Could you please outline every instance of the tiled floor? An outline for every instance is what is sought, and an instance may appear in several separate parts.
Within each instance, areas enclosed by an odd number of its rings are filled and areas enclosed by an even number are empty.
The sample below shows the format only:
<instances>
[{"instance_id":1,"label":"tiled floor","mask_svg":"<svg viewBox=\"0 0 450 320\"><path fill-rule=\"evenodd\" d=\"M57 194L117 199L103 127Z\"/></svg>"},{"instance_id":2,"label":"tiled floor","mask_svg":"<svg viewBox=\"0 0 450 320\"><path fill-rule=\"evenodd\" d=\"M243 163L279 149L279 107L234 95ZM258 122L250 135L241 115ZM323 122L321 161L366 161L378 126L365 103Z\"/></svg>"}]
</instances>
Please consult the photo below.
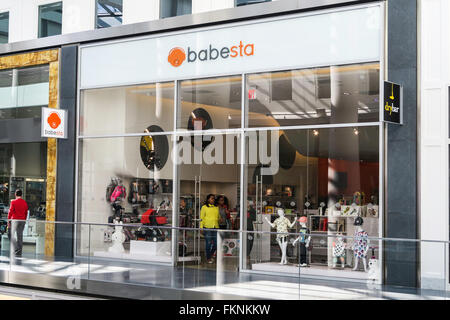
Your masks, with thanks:
<instances>
[{"instance_id":1,"label":"tiled floor","mask_svg":"<svg viewBox=\"0 0 450 320\"><path fill-rule=\"evenodd\" d=\"M260 299L343 299L347 300L360 299L445 299L445 293L436 291L421 291L406 288L400 289L376 286L369 283L362 282L358 283L333 279L316 279L302 278L228 271L218 272L213 265L198 266L190 265L175 267L164 265L156 265L95 259L78 259L74 261L51 261L43 259L29 258L24 257L19 264L10 265L8 257L2 256L0 260L0 270L7 270L24 273L46 274L51 276L64 277L77 276L83 279L103 281L110 281L118 283L148 286L162 288L170 288L213 293L222 293Z\"/></svg>"}]
</instances>

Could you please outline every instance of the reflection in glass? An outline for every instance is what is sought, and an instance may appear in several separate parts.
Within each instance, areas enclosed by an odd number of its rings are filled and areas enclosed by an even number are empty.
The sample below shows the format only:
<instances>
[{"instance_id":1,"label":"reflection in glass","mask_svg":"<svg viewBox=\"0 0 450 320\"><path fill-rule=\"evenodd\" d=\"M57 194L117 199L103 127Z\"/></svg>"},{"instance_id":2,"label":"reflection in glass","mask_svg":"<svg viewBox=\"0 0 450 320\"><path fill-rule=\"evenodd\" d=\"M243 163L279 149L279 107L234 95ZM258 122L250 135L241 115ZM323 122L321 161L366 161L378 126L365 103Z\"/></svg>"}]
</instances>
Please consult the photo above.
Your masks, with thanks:
<instances>
[{"instance_id":1,"label":"reflection in glass","mask_svg":"<svg viewBox=\"0 0 450 320\"><path fill-rule=\"evenodd\" d=\"M63 5L61 1L56 3L48 4L39 6L39 23L38 36L39 38L51 36L58 35L62 33L62 7Z\"/></svg>"},{"instance_id":2,"label":"reflection in glass","mask_svg":"<svg viewBox=\"0 0 450 320\"><path fill-rule=\"evenodd\" d=\"M236 0L236 6L242 6L247 5L260 3L273 1L271 0Z\"/></svg>"},{"instance_id":3,"label":"reflection in glass","mask_svg":"<svg viewBox=\"0 0 450 320\"><path fill-rule=\"evenodd\" d=\"M165 18L179 16L189 14L193 13L192 12L192 0L162 0L160 1L161 11L161 18Z\"/></svg>"},{"instance_id":4,"label":"reflection in glass","mask_svg":"<svg viewBox=\"0 0 450 320\"><path fill-rule=\"evenodd\" d=\"M9 35L9 12L4 12L6 13L0 13L0 43L8 43Z\"/></svg>"},{"instance_id":5,"label":"reflection in glass","mask_svg":"<svg viewBox=\"0 0 450 320\"><path fill-rule=\"evenodd\" d=\"M48 105L49 79L49 72L48 65L16 69L12 69L0 71L0 119L38 118L41 118L41 107Z\"/></svg>"},{"instance_id":6,"label":"reflection in glass","mask_svg":"<svg viewBox=\"0 0 450 320\"><path fill-rule=\"evenodd\" d=\"M196 130L218 129L241 128L241 76L232 76L234 77L215 78L207 79L182 81L180 88L181 107L180 114L178 118L177 128L181 129Z\"/></svg>"},{"instance_id":7,"label":"reflection in glass","mask_svg":"<svg viewBox=\"0 0 450 320\"><path fill-rule=\"evenodd\" d=\"M335 236L339 234L353 236L356 230L354 220L357 215L364 218L364 230L371 236L379 237L379 127L360 127L307 130L275 130L269 133L264 131L248 132L246 136L246 150L248 159L245 168L246 180L247 218L244 224L244 229L250 231L273 231L263 217L268 217L273 222L277 217L277 208L283 208L288 219L292 222L302 216L306 216L306 226L312 234L312 251L307 252L308 264L333 267L332 247L335 237L326 238L317 237L325 234ZM264 234L247 242L247 255L253 270L268 271L272 262L279 262L281 258L275 239L269 235ZM299 264L298 248L288 244L288 263ZM345 268L353 266L352 253L348 252ZM300 226L297 222L291 231L298 234ZM271 172L263 171L272 168Z\"/></svg>"},{"instance_id":8,"label":"reflection in glass","mask_svg":"<svg viewBox=\"0 0 450 320\"><path fill-rule=\"evenodd\" d=\"M239 163L240 155L239 151L241 142L239 134L218 134L216 135L187 135L179 137L177 145L179 157L178 172L179 203L178 222L180 227L199 228L202 208L206 201L206 197L210 194L214 195L220 216L218 221L218 227L224 230L240 230L240 168ZM188 232L180 231L178 239L183 239L187 254L184 261L194 261L202 267L207 265L205 246L205 240L198 231ZM222 240L228 244L234 237L232 233L222 232L223 238L216 238L219 244ZM240 249L233 247L226 253L237 257L236 252ZM219 260L220 255L218 250L217 259L212 263L213 267ZM205 141L209 142L206 147L202 148Z\"/></svg>"},{"instance_id":9,"label":"reflection in glass","mask_svg":"<svg viewBox=\"0 0 450 320\"><path fill-rule=\"evenodd\" d=\"M142 228L124 228L126 239L124 245L124 258L157 262L171 262L171 234L159 227L172 225L173 181L173 167L170 155L172 146L171 137L163 135L154 136L83 139L80 144L79 167L79 190L78 221L85 222L112 223L116 221L126 223L143 224ZM93 256L114 257L114 249L110 249L113 243L111 238L115 231L113 227L102 227L102 232L91 234L90 244L93 249ZM142 141L145 137L151 145L152 156L160 161L149 162L147 158L142 158ZM89 244L89 234L81 232L79 245L84 248ZM142 254L147 249L147 254Z\"/></svg>"},{"instance_id":10,"label":"reflection in glass","mask_svg":"<svg viewBox=\"0 0 450 320\"><path fill-rule=\"evenodd\" d=\"M15 198L15 191L20 188L24 194L23 198L27 201L30 212L30 218L35 219L45 219L46 187L47 165L47 142L36 142L33 143L0 144L0 214L2 218L7 218L10 201Z\"/></svg>"},{"instance_id":11,"label":"reflection in glass","mask_svg":"<svg viewBox=\"0 0 450 320\"><path fill-rule=\"evenodd\" d=\"M122 24L122 15L123 13L122 0L96 0L97 10L96 12L97 16L96 28L102 28L114 26Z\"/></svg>"},{"instance_id":12,"label":"reflection in glass","mask_svg":"<svg viewBox=\"0 0 450 320\"><path fill-rule=\"evenodd\" d=\"M341 123L362 122L374 122L379 120L379 63L370 64L339 66L257 74L249 75L247 82L247 95L248 115L247 119L249 127L266 127Z\"/></svg>"},{"instance_id":13,"label":"reflection in glass","mask_svg":"<svg viewBox=\"0 0 450 320\"><path fill-rule=\"evenodd\" d=\"M141 133L151 125L157 125L164 131L173 131L174 89L174 85L171 81L167 83L160 83L138 86L86 90L82 91L81 122L80 133L86 135L120 134L127 133Z\"/></svg>"}]
</instances>

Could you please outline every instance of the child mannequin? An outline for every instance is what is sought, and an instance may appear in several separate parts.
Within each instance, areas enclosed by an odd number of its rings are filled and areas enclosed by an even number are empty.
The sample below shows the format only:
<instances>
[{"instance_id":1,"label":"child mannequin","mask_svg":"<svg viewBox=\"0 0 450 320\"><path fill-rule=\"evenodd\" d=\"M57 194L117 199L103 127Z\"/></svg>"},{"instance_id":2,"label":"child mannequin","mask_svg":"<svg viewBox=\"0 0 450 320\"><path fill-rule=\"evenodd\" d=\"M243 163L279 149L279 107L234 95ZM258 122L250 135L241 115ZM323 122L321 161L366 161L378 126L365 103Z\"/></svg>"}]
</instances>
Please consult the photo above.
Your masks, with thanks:
<instances>
[{"instance_id":1,"label":"child mannequin","mask_svg":"<svg viewBox=\"0 0 450 320\"><path fill-rule=\"evenodd\" d=\"M338 234L338 236L335 242L333 242L333 268L336 268L337 260L339 259L341 263L342 270L345 266L345 259L346 253L345 249L346 247L346 243L344 242L341 234Z\"/></svg>"},{"instance_id":2,"label":"child mannequin","mask_svg":"<svg viewBox=\"0 0 450 320\"><path fill-rule=\"evenodd\" d=\"M289 219L286 218L283 209L277 209L277 213L279 217L272 223L265 216L265 220L269 223L272 228L276 228L277 233L277 241L280 247L282 254L282 256L280 264L287 264L287 258L286 254L287 246L287 238L288 228L292 228L295 224L296 220L291 223Z\"/></svg>"},{"instance_id":3,"label":"child mannequin","mask_svg":"<svg viewBox=\"0 0 450 320\"><path fill-rule=\"evenodd\" d=\"M307 249L309 246L311 238L309 235L307 236L310 232L306 225L307 220L307 216L303 216L298 219L301 227L299 231L300 235L293 243L294 246L298 240L300 248L300 261L299 266L303 267L307 267L307 262L306 257Z\"/></svg>"},{"instance_id":4,"label":"child mannequin","mask_svg":"<svg viewBox=\"0 0 450 320\"><path fill-rule=\"evenodd\" d=\"M357 226L354 237L353 250L355 259L355 263L353 271L357 270L360 258L363 262L364 271L367 272L367 263L366 259L367 253L369 247L368 243L368 236L367 232L362 229L363 220L360 216L355 219L354 225Z\"/></svg>"}]
</instances>

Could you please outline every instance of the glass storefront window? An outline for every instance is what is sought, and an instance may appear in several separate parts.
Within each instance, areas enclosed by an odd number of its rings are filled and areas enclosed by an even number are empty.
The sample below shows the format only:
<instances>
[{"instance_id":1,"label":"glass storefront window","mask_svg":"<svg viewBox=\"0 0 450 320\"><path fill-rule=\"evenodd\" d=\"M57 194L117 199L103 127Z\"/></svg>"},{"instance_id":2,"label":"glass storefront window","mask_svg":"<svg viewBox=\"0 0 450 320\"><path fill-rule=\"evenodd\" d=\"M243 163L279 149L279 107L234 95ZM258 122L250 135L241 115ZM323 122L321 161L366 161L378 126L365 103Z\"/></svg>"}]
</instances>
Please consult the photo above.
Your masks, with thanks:
<instances>
[{"instance_id":1,"label":"glass storefront window","mask_svg":"<svg viewBox=\"0 0 450 320\"><path fill-rule=\"evenodd\" d=\"M143 221L143 216L150 213L159 217L160 225L172 225L173 181L173 167L170 155L172 149L171 136L156 134L138 137L128 137L84 139L80 142L79 166L78 221L88 222L109 223L119 220L125 223L151 223ZM92 233L90 245L94 255L108 257L108 248L111 244L111 236L115 228L106 227L99 232ZM146 235L138 228L128 228L126 245L129 253L131 242L142 238L170 248L166 241L170 241L170 236L158 238L156 241ZM80 240L80 249L89 244L87 234L82 234ZM149 132L161 132L153 127L149 126ZM170 262L170 257L164 252L163 257ZM153 256L148 258L151 262Z\"/></svg>"},{"instance_id":2,"label":"glass storefront window","mask_svg":"<svg viewBox=\"0 0 450 320\"><path fill-rule=\"evenodd\" d=\"M177 129L199 130L241 128L241 100L242 76L231 76L227 77L182 81L180 85L180 96L181 102L177 124Z\"/></svg>"},{"instance_id":3,"label":"glass storefront window","mask_svg":"<svg viewBox=\"0 0 450 320\"><path fill-rule=\"evenodd\" d=\"M43 66L15 69L0 71L0 119L41 118L41 107L48 105L49 93L49 68L47 64Z\"/></svg>"},{"instance_id":4,"label":"glass storefront window","mask_svg":"<svg viewBox=\"0 0 450 320\"><path fill-rule=\"evenodd\" d=\"M177 183L179 199L178 222L179 227L194 228L215 228L227 230L240 230L240 147L241 143L240 134L229 133L210 135L204 134L179 136L177 144L178 151L177 164L178 179ZM198 231L188 231L184 230L179 232L179 239L183 243L185 254L191 260L206 262L205 240ZM208 218L202 216L202 212L207 203L207 196L214 196L215 204L218 208L219 216L215 226ZM225 233L226 237L233 237L232 233ZM203 226L200 221L204 221ZM234 250L238 252L238 247ZM186 262L187 257L183 257Z\"/></svg>"},{"instance_id":5,"label":"glass storefront window","mask_svg":"<svg viewBox=\"0 0 450 320\"><path fill-rule=\"evenodd\" d=\"M345 123L368 122L375 122L379 120L379 63L363 64L294 70L268 73L254 74L248 76L246 94L248 112L247 127L267 127Z\"/></svg>"},{"instance_id":6,"label":"glass storefront window","mask_svg":"<svg viewBox=\"0 0 450 320\"><path fill-rule=\"evenodd\" d=\"M174 107L174 86L173 82L137 86L86 90L82 92L81 120L80 127L80 134L85 135L101 135L135 133L143 133L150 125L156 125L164 131L173 131Z\"/></svg>"},{"instance_id":7,"label":"glass storefront window","mask_svg":"<svg viewBox=\"0 0 450 320\"><path fill-rule=\"evenodd\" d=\"M281 256L277 236L267 234L255 238L250 231L278 231L267 222L274 222L278 217L277 210L282 207L285 215L291 223L297 221L289 231L297 234L300 229L299 217L304 216L306 226L312 235L311 249L306 254L306 261L311 266L333 267L333 243L339 235L353 237L357 228L354 224L356 217L361 216L364 221L362 228L371 236L379 237L379 127L352 127L310 130L279 130L250 132L246 134L247 161L245 165L247 213L243 229L249 231L246 246L247 266L253 270L266 271L273 271L273 264L280 262ZM286 272L298 273L299 254L298 247L291 245L295 239L287 239L288 258L292 271L287 266ZM345 267L353 266L351 243L347 247Z\"/></svg>"},{"instance_id":8,"label":"glass storefront window","mask_svg":"<svg viewBox=\"0 0 450 320\"><path fill-rule=\"evenodd\" d=\"M47 142L35 142L33 143L22 143L0 144L0 214L3 219L7 218L10 201L16 198L14 194L17 189L21 189L28 204L31 219L45 219L47 160Z\"/></svg>"}]
</instances>

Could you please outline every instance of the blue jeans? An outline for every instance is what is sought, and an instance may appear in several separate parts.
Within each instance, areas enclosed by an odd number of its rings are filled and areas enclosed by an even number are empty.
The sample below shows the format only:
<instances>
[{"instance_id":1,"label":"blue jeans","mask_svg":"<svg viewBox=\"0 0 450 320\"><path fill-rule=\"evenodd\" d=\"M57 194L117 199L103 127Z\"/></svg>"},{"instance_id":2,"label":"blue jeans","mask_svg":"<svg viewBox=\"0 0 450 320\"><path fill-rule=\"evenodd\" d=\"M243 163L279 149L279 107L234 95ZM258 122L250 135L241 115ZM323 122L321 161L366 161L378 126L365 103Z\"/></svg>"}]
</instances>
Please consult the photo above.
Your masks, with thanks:
<instances>
[{"instance_id":1,"label":"blue jeans","mask_svg":"<svg viewBox=\"0 0 450 320\"><path fill-rule=\"evenodd\" d=\"M211 259L213 255L217 248L217 233L216 229L204 229L205 245L206 258L207 260Z\"/></svg>"}]
</instances>

